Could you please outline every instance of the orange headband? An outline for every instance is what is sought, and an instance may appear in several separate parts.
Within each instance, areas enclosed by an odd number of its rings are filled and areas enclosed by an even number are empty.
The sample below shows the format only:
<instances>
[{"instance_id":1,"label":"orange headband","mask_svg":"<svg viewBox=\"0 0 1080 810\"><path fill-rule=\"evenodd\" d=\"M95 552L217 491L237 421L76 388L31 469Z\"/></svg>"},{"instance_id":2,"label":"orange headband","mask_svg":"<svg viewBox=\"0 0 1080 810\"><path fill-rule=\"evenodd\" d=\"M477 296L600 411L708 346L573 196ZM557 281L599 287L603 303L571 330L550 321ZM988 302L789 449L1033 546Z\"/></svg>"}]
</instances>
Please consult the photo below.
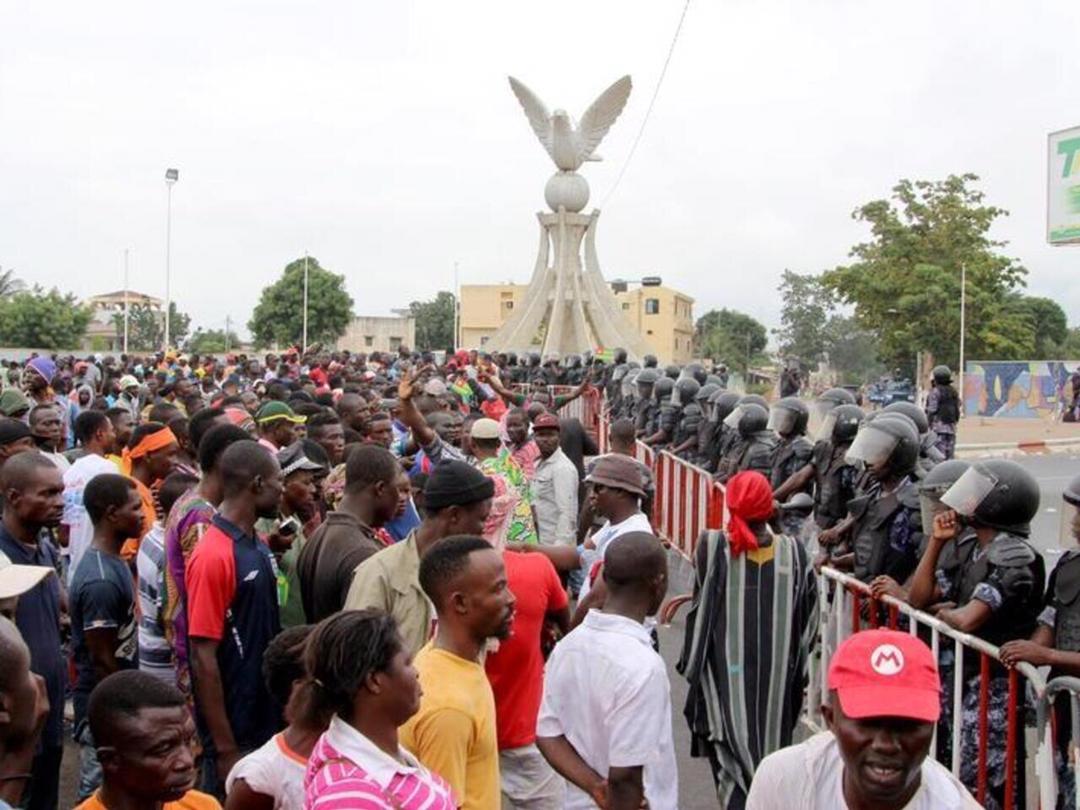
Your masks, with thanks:
<instances>
[{"instance_id":1,"label":"orange headband","mask_svg":"<svg viewBox=\"0 0 1080 810\"><path fill-rule=\"evenodd\" d=\"M161 430L144 436L134 448L130 449L124 448L122 456L123 469L126 475L130 475L133 461L177 442L176 435L167 427Z\"/></svg>"}]
</instances>

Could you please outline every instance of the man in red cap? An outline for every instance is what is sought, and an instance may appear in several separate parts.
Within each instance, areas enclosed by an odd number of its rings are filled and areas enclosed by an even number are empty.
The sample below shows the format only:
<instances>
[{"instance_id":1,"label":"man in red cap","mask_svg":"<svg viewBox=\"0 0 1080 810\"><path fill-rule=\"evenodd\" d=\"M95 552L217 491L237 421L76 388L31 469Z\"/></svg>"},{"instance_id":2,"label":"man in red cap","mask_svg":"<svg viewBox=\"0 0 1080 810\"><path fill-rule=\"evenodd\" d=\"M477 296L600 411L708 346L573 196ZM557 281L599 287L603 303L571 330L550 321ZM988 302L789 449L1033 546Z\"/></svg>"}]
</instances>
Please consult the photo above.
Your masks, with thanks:
<instances>
[{"instance_id":1,"label":"man in red cap","mask_svg":"<svg viewBox=\"0 0 1080 810\"><path fill-rule=\"evenodd\" d=\"M747 810L789 810L794 800L804 810L846 809L853 810L959 810L980 807L965 787L942 765L928 755L940 709L940 679L933 653L925 643L908 633L889 630L867 630L850 636L835 653L828 672L829 698L821 708L829 730L764 758L757 770L745 805Z\"/></svg>"}]
</instances>

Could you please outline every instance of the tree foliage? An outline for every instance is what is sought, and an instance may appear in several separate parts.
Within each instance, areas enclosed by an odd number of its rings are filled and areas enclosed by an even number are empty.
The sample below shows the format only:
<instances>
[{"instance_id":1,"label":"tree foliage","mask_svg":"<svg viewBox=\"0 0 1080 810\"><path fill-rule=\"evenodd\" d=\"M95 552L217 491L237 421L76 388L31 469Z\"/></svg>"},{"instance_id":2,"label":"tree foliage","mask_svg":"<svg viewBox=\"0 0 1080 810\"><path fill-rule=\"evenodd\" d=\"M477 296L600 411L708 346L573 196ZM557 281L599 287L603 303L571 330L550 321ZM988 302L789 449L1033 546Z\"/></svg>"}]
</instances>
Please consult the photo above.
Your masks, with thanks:
<instances>
[{"instance_id":1,"label":"tree foliage","mask_svg":"<svg viewBox=\"0 0 1080 810\"><path fill-rule=\"evenodd\" d=\"M1029 296L1016 296L1009 302L1009 307L1017 310L1028 322L1032 331L1033 345L1030 352L1006 359L1029 359L1040 360L1063 359L1059 354L1069 334L1066 313L1058 303L1048 298Z\"/></svg>"},{"instance_id":2,"label":"tree foliage","mask_svg":"<svg viewBox=\"0 0 1080 810\"><path fill-rule=\"evenodd\" d=\"M748 365L760 360L767 343L767 328L752 317L744 313L724 308L719 310L711 310L697 320L695 327L695 346L697 356L708 357L746 372Z\"/></svg>"},{"instance_id":3,"label":"tree foliage","mask_svg":"<svg viewBox=\"0 0 1080 810\"><path fill-rule=\"evenodd\" d=\"M188 341L186 347L189 352L200 354L217 354L229 351L235 348L240 342L238 336L230 330L227 335L225 330L214 329L204 330L198 327Z\"/></svg>"},{"instance_id":4,"label":"tree foliage","mask_svg":"<svg viewBox=\"0 0 1080 810\"><path fill-rule=\"evenodd\" d=\"M144 304L129 304L128 349L134 352L152 352L160 350L164 343L164 313L160 310ZM180 346L188 334L190 327L190 316L178 310L175 302L170 302L169 308L170 318L169 329L171 346ZM124 332L124 315L122 310L113 315L113 322L118 338L122 339Z\"/></svg>"},{"instance_id":5,"label":"tree foliage","mask_svg":"<svg viewBox=\"0 0 1080 810\"><path fill-rule=\"evenodd\" d=\"M303 335L303 300L305 259L301 257L287 265L278 281L263 289L248 326L257 345L300 345ZM345 289L345 277L323 268L314 257L308 257L308 344L319 342L331 344L344 334L352 317L353 300Z\"/></svg>"},{"instance_id":6,"label":"tree foliage","mask_svg":"<svg viewBox=\"0 0 1080 810\"><path fill-rule=\"evenodd\" d=\"M0 298L6 298L14 294L25 290L25 284L15 276L13 270L9 269L0 271Z\"/></svg>"},{"instance_id":7,"label":"tree foliage","mask_svg":"<svg viewBox=\"0 0 1080 810\"><path fill-rule=\"evenodd\" d=\"M71 349L78 347L92 318L90 309L79 304L74 295L61 293L54 288L46 292L38 285L30 290L17 292L0 299L0 344L8 346Z\"/></svg>"},{"instance_id":8,"label":"tree foliage","mask_svg":"<svg viewBox=\"0 0 1080 810\"><path fill-rule=\"evenodd\" d=\"M409 306L411 316L415 319L416 349L422 351L455 349L454 322L455 299L452 293L440 290L435 298L429 301L412 301Z\"/></svg>"},{"instance_id":9,"label":"tree foliage","mask_svg":"<svg viewBox=\"0 0 1080 810\"><path fill-rule=\"evenodd\" d=\"M853 305L855 323L877 338L883 361L912 373L917 352L931 351L936 361L955 366L958 360L961 268L966 268L967 288L966 354L972 359L1006 359L1034 351L1035 334L1028 314L1016 304L1015 294L1023 285L1027 270L1015 260L998 252L1006 245L988 236L994 221L1008 212L984 202L984 194L973 187L979 177L965 173L934 182L902 180L893 188L891 200L879 199L862 205L852 217L871 226L871 240L855 245L850 252L853 262L826 272L822 281L843 303Z\"/></svg>"}]
</instances>

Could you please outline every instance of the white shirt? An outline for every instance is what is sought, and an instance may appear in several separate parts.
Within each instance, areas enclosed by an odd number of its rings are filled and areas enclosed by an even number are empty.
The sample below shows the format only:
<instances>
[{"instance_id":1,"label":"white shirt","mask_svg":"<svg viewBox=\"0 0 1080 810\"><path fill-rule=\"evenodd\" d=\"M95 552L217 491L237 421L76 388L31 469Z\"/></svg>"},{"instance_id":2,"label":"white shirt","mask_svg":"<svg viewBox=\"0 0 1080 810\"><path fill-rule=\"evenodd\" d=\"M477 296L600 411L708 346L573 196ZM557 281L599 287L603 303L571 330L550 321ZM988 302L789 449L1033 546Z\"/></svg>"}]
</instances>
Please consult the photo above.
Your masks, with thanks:
<instances>
[{"instance_id":1,"label":"white shirt","mask_svg":"<svg viewBox=\"0 0 1080 810\"><path fill-rule=\"evenodd\" d=\"M642 512L638 512L616 524L612 524L608 519L592 536L592 541L595 546L595 551L586 556L586 561L590 563L595 560L602 560L605 553L611 542L620 536L633 532L644 532L653 535L653 530L647 517ZM584 599L591 589L591 578L586 575L579 594L579 601Z\"/></svg>"},{"instance_id":2,"label":"white shirt","mask_svg":"<svg viewBox=\"0 0 1080 810\"><path fill-rule=\"evenodd\" d=\"M531 487L540 543L547 545L577 545L576 531L578 508L578 490L580 481L577 469L560 448L547 458L538 460Z\"/></svg>"},{"instance_id":3,"label":"white shirt","mask_svg":"<svg viewBox=\"0 0 1080 810\"><path fill-rule=\"evenodd\" d=\"M543 700L538 719L537 735L544 737L565 736L581 757L600 775L606 777L610 767L643 767L644 791L650 810L674 810L678 805L678 779L672 729L670 685L663 660L652 648L649 633L643 625L629 618L591 610L582 623L557 644L546 666ZM567 783L566 810L595 810L594 800L575 785Z\"/></svg>"},{"instance_id":4,"label":"white shirt","mask_svg":"<svg viewBox=\"0 0 1080 810\"><path fill-rule=\"evenodd\" d=\"M83 504L83 492L87 483L99 474L119 474L117 466L98 454L88 454L76 460L63 474L64 492L64 506L62 523L68 527L68 544L67 551L70 557L70 564L68 570L68 584L82 556L93 540L93 524Z\"/></svg>"},{"instance_id":5,"label":"white shirt","mask_svg":"<svg viewBox=\"0 0 1080 810\"><path fill-rule=\"evenodd\" d=\"M746 810L791 810L796 796L800 810L842 810L848 806L843 796L842 777L844 766L835 737L827 731L813 736L802 743L782 749L766 757L758 766L746 802ZM955 776L929 755L922 764L920 788L902 810L965 810L981 807Z\"/></svg>"},{"instance_id":6,"label":"white shirt","mask_svg":"<svg viewBox=\"0 0 1080 810\"><path fill-rule=\"evenodd\" d=\"M283 733L279 733L257 749L239 760L229 773L226 782L226 793L231 791L237 779L243 779L254 792L274 797L274 810L304 810L304 777L308 762L289 748L285 742Z\"/></svg>"}]
</instances>

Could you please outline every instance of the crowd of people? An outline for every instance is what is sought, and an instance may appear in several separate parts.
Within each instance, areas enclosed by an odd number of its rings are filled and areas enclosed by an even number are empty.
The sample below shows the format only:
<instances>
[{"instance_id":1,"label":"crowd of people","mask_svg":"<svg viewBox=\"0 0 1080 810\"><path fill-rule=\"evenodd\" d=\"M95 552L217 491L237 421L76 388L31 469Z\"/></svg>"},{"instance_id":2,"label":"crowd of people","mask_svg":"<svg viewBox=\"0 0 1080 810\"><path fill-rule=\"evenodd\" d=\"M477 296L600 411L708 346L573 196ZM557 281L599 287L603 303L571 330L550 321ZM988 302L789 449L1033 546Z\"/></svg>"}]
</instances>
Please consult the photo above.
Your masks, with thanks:
<instances>
[{"instance_id":1,"label":"crowd of people","mask_svg":"<svg viewBox=\"0 0 1080 810\"><path fill-rule=\"evenodd\" d=\"M953 461L957 398L946 369L937 369L928 413L904 402L866 414L845 389L774 401L728 391L726 369L659 367L654 357L548 358L458 352L442 359L416 352L361 355L312 349L265 356L35 357L9 365L0 399L0 613L0 788L0 803L44 810L58 807L67 704L78 750L78 807L275 808L676 808L679 791L669 678L659 650L655 616L668 592L667 549L652 529L653 471L634 457L638 441L696 462L726 485L724 527L705 532L696 545L694 591L678 669L690 686L683 710L695 755L709 760L720 808L780 808L801 794L815 807L974 807L977 689L965 689L962 718L951 718L951 661L907 633L859 632L833 655L825 714L830 730L793 747L820 616L815 566L829 564L1001 648L1005 667L1023 661L1080 674L1080 552L1065 553L1046 585L1042 558L1027 541L1040 494L1032 477L1013 461ZM1007 679L997 664L990 682L990 806L1002 801ZM609 413L608 454L599 454L591 426L566 414L565 405L584 396ZM936 723L940 761L953 722L962 723L960 782L928 755ZM1080 540L1080 478L1065 491L1071 531Z\"/></svg>"}]
</instances>

